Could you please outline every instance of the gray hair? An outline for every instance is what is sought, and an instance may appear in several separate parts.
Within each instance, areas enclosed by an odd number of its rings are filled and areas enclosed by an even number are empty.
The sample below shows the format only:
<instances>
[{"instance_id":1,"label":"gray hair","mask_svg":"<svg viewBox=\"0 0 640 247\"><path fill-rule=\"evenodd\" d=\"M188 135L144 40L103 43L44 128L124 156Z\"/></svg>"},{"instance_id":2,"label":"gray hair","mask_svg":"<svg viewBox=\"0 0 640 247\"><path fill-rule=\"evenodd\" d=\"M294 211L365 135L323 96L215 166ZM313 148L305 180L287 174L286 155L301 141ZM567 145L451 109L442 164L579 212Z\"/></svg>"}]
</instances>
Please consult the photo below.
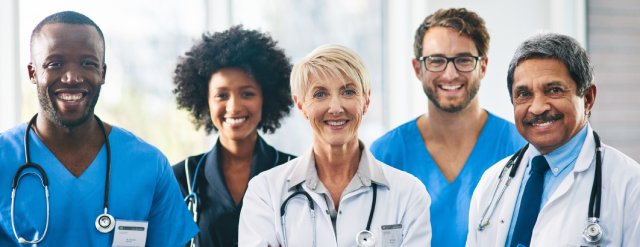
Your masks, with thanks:
<instances>
[{"instance_id":1,"label":"gray hair","mask_svg":"<svg viewBox=\"0 0 640 247\"><path fill-rule=\"evenodd\" d=\"M507 79L508 88L510 97L512 98L512 88L514 77L514 73L517 66L522 62L529 59L542 58L556 59L561 62L566 66L571 78L575 81L577 88L577 96L583 96L586 91L593 83L593 67L589 57L585 49L581 47L576 40L566 35L551 33L535 35L523 42L517 49L509 65Z\"/></svg>"}]
</instances>

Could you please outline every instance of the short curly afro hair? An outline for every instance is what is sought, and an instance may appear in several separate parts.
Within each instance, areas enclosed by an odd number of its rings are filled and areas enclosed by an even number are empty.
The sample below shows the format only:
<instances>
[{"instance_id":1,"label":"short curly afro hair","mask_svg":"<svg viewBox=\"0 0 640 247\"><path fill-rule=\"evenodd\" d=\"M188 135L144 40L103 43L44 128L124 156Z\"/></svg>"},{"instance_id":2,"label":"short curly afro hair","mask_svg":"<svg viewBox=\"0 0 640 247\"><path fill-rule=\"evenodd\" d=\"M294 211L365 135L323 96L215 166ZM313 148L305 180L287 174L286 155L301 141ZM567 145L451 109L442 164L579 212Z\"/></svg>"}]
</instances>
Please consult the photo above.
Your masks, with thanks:
<instances>
[{"instance_id":1,"label":"short curly afro hair","mask_svg":"<svg viewBox=\"0 0 640 247\"><path fill-rule=\"evenodd\" d=\"M263 95L262 118L257 127L265 133L273 133L281 126L280 120L289 114L293 104L289 84L291 64L284 52L269 35L253 30L246 30L239 24L225 31L212 34L206 33L202 35L202 39L198 42L182 57L174 72L174 80L175 88L173 92L176 96L179 109L187 109L191 114L196 129L205 128L207 134L217 130L213 124L210 114L208 102L208 88L211 75L223 68L239 68L255 79L260 86Z\"/></svg>"}]
</instances>

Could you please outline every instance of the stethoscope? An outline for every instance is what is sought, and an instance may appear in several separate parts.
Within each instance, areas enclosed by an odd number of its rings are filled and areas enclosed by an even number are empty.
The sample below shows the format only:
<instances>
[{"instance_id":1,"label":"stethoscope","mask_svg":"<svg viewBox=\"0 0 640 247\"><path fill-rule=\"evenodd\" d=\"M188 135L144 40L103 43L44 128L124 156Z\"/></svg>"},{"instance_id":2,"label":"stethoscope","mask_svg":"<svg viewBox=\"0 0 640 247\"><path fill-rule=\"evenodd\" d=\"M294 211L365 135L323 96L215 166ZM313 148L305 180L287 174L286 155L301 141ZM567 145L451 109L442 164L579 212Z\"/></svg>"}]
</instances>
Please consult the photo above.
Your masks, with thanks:
<instances>
[{"instance_id":1,"label":"stethoscope","mask_svg":"<svg viewBox=\"0 0 640 247\"><path fill-rule=\"evenodd\" d=\"M602 149L600 139L597 133L593 131L594 138L595 142L596 162L594 179L590 197L587 224L582 234L583 239L589 244L597 244L602 240L604 233L602 228L599 223L601 198L601 184L602 176L601 172L602 160ZM498 183L493 193L488 206L484 211L478 226L478 231L483 231L489 224L489 222L497 206L514 176L529 144L528 144L519 150L511 157L503 168L498 178ZM506 181L495 202L494 201L497 191L498 191L504 175L507 170L510 170Z\"/></svg>"},{"instance_id":2,"label":"stethoscope","mask_svg":"<svg viewBox=\"0 0 640 247\"><path fill-rule=\"evenodd\" d=\"M297 184L296 187L296 191L286 198L282 204L280 209L282 233L283 237L284 247L288 247L287 239L286 222L286 208L290 200L299 195L303 196L307 199L309 206L310 216L312 220L313 224L313 237L312 239L313 243L313 247L317 247L316 238L316 219L315 208L314 203L309 193L303 190L301 184ZM373 191L373 197L367 224L365 229L356 234L356 242L357 246L362 247L371 247L375 245L375 237L370 230L370 228L375 209L377 192L377 184L372 183Z\"/></svg>"},{"instance_id":3,"label":"stethoscope","mask_svg":"<svg viewBox=\"0 0 640 247\"><path fill-rule=\"evenodd\" d=\"M12 181L11 221L14 235L20 244L36 244L41 242L45 237L48 230L49 219L50 214L49 207L49 201L48 178L43 168L39 165L31 161L30 155L29 132L35 123L38 114L35 114L29 122L25 133L24 142L24 146L26 159L26 163L19 167ZM38 177L44 189L46 201L46 221L44 230L40 238L35 238L32 240L26 240L25 238L18 236L15 226L14 217L14 208L16 193L20 180L26 175L32 175ZM115 223L114 217L108 213L108 200L109 192L110 170L110 158L111 154L109 141L102 121L96 116L94 116L105 138L107 157L107 163L105 183L104 204L104 212L97 217L95 223L96 229L102 233L107 233L113 230ZM21 172L28 168L33 168L38 171L37 173L32 171L23 173Z\"/></svg>"},{"instance_id":4,"label":"stethoscope","mask_svg":"<svg viewBox=\"0 0 640 247\"><path fill-rule=\"evenodd\" d=\"M191 181L190 171L189 166L189 158L185 159L185 163L184 165L185 169L186 181L188 193L184 200L187 204L188 210L192 213L194 222L197 224L199 219L199 214L198 216L199 209L200 199L196 191L196 187L197 183L198 173L201 169L201 166L209 153L205 153L199 160L196 166L193 176L193 181ZM276 165L279 159L279 152L274 149L275 157L272 167ZM190 247L195 247L195 243L196 235L190 241Z\"/></svg>"}]
</instances>

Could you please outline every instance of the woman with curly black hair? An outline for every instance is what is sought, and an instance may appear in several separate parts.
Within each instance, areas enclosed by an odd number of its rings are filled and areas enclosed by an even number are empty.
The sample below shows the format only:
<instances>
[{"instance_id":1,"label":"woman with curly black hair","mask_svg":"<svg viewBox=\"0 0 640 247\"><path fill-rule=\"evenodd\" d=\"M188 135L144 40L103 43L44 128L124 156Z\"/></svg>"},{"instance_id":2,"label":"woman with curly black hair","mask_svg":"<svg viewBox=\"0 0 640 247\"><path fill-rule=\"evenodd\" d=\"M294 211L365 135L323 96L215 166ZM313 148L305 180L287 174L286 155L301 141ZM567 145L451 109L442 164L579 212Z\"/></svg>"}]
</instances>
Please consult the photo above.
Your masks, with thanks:
<instances>
[{"instance_id":1,"label":"woman with curly black hair","mask_svg":"<svg viewBox=\"0 0 640 247\"><path fill-rule=\"evenodd\" d=\"M280 119L289 114L292 103L289 84L291 65L284 53L269 36L254 30L246 30L241 26L235 26L225 31L212 34L206 34L187 52L176 67L174 79L175 88L172 92L176 95L179 108L188 110L192 116L196 129L204 127L207 133L217 131L219 135L216 144L209 152L192 156L173 166L175 176L179 182L181 190L201 231L191 242L191 246L237 246L239 216L242 205L242 199L250 179L261 172L288 161L295 157L279 151L266 143L258 134L258 130L272 134L280 125Z\"/></svg>"}]
</instances>

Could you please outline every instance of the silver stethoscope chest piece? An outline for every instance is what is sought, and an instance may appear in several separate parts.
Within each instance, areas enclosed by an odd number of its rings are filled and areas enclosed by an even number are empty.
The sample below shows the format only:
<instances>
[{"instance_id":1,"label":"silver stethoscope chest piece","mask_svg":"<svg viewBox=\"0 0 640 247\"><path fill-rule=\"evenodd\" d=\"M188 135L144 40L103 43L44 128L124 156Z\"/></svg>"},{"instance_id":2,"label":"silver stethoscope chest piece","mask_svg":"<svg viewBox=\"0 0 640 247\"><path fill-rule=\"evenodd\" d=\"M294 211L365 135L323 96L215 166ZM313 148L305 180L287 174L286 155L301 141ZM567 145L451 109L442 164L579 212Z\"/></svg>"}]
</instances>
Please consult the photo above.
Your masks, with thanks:
<instances>
[{"instance_id":1,"label":"silver stethoscope chest piece","mask_svg":"<svg viewBox=\"0 0 640 247\"><path fill-rule=\"evenodd\" d=\"M95 225L97 230L102 233L106 233L110 232L114 229L115 225L115 221L113 216L105 212L105 213L99 215L96 219Z\"/></svg>"},{"instance_id":2,"label":"silver stethoscope chest piece","mask_svg":"<svg viewBox=\"0 0 640 247\"><path fill-rule=\"evenodd\" d=\"M583 232L583 237L586 242L591 243L597 243L601 240L603 235L603 231L601 227L598 223L598 222L597 218L590 218L588 223Z\"/></svg>"},{"instance_id":3,"label":"silver stethoscope chest piece","mask_svg":"<svg viewBox=\"0 0 640 247\"><path fill-rule=\"evenodd\" d=\"M366 230L361 230L356 236L356 242L359 247L373 247L375 244L375 238L373 234L370 231Z\"/></svg>"}]
</instances>

